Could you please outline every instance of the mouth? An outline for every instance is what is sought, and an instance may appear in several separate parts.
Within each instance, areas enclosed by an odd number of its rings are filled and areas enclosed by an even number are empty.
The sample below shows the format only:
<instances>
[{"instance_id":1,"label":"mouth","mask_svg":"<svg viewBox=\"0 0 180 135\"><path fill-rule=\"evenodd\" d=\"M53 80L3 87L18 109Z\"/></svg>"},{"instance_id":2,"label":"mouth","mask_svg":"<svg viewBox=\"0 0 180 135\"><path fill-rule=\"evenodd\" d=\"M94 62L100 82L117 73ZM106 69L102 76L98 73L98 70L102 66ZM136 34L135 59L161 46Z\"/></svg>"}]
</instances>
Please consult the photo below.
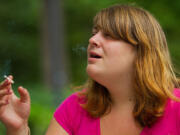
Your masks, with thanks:
<instances>
[{"instance_id":1,"label":"mouth","mask_svg":"<svg viewBox=\"0 0 180 135\"><path fill-rule=\"evenodd\" d=\"M89 54L89 58L92 58L99 59L103 57L99 54L95 52L90 52Z\"/></svg>"}]
</instances>

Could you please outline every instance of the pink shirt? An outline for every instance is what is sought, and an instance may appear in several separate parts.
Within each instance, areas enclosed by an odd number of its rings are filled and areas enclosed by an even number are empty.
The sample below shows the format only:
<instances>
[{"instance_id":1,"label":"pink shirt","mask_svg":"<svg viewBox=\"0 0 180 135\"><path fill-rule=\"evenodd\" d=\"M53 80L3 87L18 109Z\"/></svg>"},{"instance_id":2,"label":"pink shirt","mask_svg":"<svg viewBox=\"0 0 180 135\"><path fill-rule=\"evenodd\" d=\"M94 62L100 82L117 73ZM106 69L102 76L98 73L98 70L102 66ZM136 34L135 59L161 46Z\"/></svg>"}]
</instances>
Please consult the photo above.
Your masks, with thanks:
<instances>
[{"instance_id":1,"label":"pink shirt","mask_svg":"<svg viewBox=\"0 0 180 135\"><path fill-rule=\"evenodd\" d=\"M79 104L79 102L81 102L77 96L77 93L74 93L65 100L64 101L56 110L54 114L54 117L59 124L64 128L69 135L100 135L100 118L92 118ZM180 102L176 102L170 99L168 99L168 101L166 105L165 111L162 117L161 116L158 120L151 128L145 127L140 134L141 135L180 135ZM174 93L177 97L180 97L180 89L176 89L175 88Z\"/></svg>"}]
</instances>

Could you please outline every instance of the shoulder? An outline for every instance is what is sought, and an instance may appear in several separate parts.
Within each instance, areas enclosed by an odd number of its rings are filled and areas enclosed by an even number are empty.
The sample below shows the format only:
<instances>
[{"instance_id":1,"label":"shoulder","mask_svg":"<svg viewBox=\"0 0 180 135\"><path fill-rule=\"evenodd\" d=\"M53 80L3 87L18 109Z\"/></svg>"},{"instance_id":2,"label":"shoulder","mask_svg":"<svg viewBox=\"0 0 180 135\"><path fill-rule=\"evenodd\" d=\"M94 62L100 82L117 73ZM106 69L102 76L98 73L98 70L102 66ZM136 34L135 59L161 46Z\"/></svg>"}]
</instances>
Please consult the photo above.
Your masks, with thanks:
<instances>
[{"instance_id":1,"label":"shoulder","mask_svg":"<svg viewBox=\"0 0 180 135\"><path fill-rule=\"evenodd\" d=\"M174 91L174 95L179 98L180 98L180 88L175 88Z\"/></svg>"},{"instance_id":2,"label":"shoulder","mask_svg":"<svg viewBox=\"0 0 180 135\"><path fill-rule=\"evenodd\" d=\"M76 92L72 94L63 101L57 108L54 114L57 118L58 117L64 113L66 113L66 115L70 115L69 116L74 114L75 112L81 108L80 103L78 92Z\"/></svg>"},{"instance_id":3,"label":"shoulder","mask_svg":"<svg viewBox=\"0 0 180 135\"><path fill-rule=\"evenodd\" d=\"M148 131L145 131L154 135L158 135L173 134L177 134L174 132L178 132L179 134L180 124L180 102L170 99L168 99L167 102L163 115L160 117L159 118L154 125L150 128L144 128ZM178 98L180 98L180 89L175 88L173 91L173 94Z\"/></svg>"},{"instance_id":4,"label":"shoulder","mask_svg":"<svg viewBox=\"0 0 180 135\"><path fill-rule=\"evenodd\" d=\"M174 110L175 109L180 108L180 102L172 100L173 99L168 99L167 107L165 108L169 109L170 108ZM179 88L175 88L173 91L174 96L175 96L180 99L180 89Z\"/></svg>"},{"instance_id":5,"label":"shoulder","mask_svg":"<svg viewBox=\"0 0 180 135\"><path fill-rule=\"evenodd\" d=\"M171 99L170 99L168 104L169 104L166 108L166 118L163 119L166 119L167 123L174 123L175 124L171 124L171 126L168 124L167 124L169 127L173 127L178 133L179 135L180 131L179 128L180 130L180 101L175 101ZM173 92L173 93L176 97L180 99L180 90L179 88L175 88Z\"/></svg>"},{"instance_id":6,"label":"shoulder","mask_svg":"<svg viewBox=\"0 0 180 135\"><path fill-rule=\"evenodd\" d=\"M54 113L54 117L59 124L70 134L72 134L74 130L78 127L79 124L81 119L83 119L80 117L84 117L86 112L81 106L80 103L81 105L81 98L79 96L78 92L76 92L72 94L68 97L59 105Z\"/></svg>"},{"instance_id":7,"label":"shoulder","mask_svg":"<svg viewBox=\"0 0 180 135\"><path fill-rule=\"evenodd\" d=\"M180 101L176 101L171 99L168 99L167 105L165 109L166 113L169 114L171 113L172 115L170 116L174 117L179 118L180 121ZM175 88L173 92L174 96L175 96L180 99L180 89L179 88Z\"/></svg>"},{"instance_id":8,"label":"shoulder","mask_svg":"<svg viewBox=\"0 0 180 135\"><path fill-rule=\"evenodd\" d=\"M174 91L174 95L178 98L180 99L180 89L179 88L175 88ZM180 115L180 101L174 101L174 106L178 109L179 117Z\"/></svg>"}]
</instances>

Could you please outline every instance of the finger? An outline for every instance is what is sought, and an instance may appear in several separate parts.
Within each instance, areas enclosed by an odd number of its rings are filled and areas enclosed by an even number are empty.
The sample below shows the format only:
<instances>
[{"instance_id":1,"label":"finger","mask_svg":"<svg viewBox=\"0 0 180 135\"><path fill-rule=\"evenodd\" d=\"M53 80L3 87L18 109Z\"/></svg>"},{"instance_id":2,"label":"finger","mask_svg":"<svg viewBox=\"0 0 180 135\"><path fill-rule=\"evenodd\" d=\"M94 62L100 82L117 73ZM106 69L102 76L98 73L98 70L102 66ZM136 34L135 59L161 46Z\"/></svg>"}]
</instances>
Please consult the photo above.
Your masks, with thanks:
<instances>
[{"instance_id":1,"label":"finger","mask_svg":"<svg viewBox=\"0 0 180 135\"><path fill-rule=\"evenodd\" d=\"M1 95L1 94L7 93L5 92L6 90L8 95L9 94L12 93L12 87L10 83L9 85L5 86L5 87L0 89L0 97Z\"/></svg>"},{"instance_id":2,"label":"finger","mask_svg":"<svg viewBox=\"0 0 180 135\"><path fill-rule=\"evenodd\" d=\"M4 104L5 105L9 104L9 102L5 100L4 101L0 101L0 106L1 108Z\"/></svg>"},{"instance_id":3,"label":"finger","mask_svg":"<svg viewBox=\"0 0 180 135\"><path fill-rule=\"evenodd\" d=\"M10 84L9 80L7 79L3 81L0 85L0 89L2 89Z\"/></svg>"},{"instance_id":4,"label":"finger","mask_svg":"<svg viewBox=\"0 0 180 135\"><path fill-rule=\"evenodd\" d=\"M10 82L12 85L14 83L13 78L12 74L11 76L10 74L7 78Z\"/></svg>"},{"instance_id":5,"label":"finger","mask_svg":"<svg viewBox=\"0 0 180 135\"><path fill-rule=\"evenodd\" d=\"M12 90L8 89L4 89L0 91L0 97L5 96L3 95L8 95L12 94Z\"/></svg>"},{"instance_id":6,"label":"finger","mask_svg":"<svg viewBox=\"0 0 180 135\"><path fill-rule=\"evenodd\" d=\"M9 75L8 78L12 80L13 80L13 76L11 75Z\"/></svg>"},{"instance_id":7,"label":"finger","mask_svg":"<svg viewBox=\"0 0 180 135\"><path fill-rule=\"evenodd\" d=\"M18 86L18 91L20 95L20 101L23 102L30 102L30 97L29 93L26 89L21 86L19 88Z\"/></svg>"},{"instance_id":8,"label":"finger","mask_svg":"<svg viewBox=\"0 0 180 135\"><path fill-rule=\"evenodd\" d=\"M11 75L9 75L0 85L0 90L11 84L12 84L13 80L12 82L13 79L13 76ZM11 86L10 85L10 87L11 87Z\"/></svg>"},{"instance_id":9,"label":"finger","mask_svg":"<svg viewBox=\"0 0 180 135\"><path fill-rule=\"evenodd\" d=\"M9 100L7 99L10 97L6 96L4 97L0 100L0 107L4 105L5 105L9 104Z\"/></svg>"}]
</instances>

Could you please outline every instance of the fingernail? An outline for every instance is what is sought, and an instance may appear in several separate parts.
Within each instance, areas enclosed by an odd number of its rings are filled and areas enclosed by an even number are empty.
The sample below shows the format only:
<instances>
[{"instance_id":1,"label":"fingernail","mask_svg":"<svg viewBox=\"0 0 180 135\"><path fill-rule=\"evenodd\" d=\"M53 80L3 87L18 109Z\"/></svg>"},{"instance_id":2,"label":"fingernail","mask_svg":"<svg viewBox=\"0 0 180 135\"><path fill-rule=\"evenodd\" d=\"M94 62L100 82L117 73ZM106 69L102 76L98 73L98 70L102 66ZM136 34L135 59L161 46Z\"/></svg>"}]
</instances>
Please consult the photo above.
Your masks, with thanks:
<instances>
[{"instance_id":1,"label":"fingernail","mask_svg":"<svg viewBox=\"0 0 180 135\"><path fill-rule=\"evenodd\" d=\"M8 84L9 80L7 78L4 82L4 84Z\"/></svg>"}]
</instances>

